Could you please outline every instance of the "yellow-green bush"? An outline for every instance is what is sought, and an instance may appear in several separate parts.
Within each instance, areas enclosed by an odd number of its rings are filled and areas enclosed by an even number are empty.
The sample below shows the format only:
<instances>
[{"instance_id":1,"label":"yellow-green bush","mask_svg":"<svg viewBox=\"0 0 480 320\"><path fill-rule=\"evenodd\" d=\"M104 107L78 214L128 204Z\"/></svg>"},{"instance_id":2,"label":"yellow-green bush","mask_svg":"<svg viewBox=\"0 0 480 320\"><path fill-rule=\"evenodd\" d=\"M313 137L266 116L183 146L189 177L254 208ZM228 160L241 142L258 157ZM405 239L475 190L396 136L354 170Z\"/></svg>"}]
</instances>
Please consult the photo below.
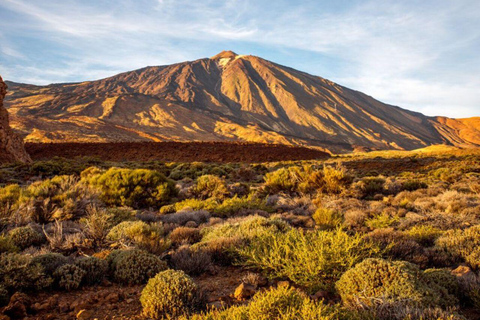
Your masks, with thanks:
<instances>
[{"instance_id":1,"label":"yellow-green bush","mask_svg":"<svg viewBox=\"0 0 480 320\"><path fill-rule=\"evenodd\" d=\"M305 232L296 229L292 229L284 233L274 232L266 232L253 239L249 246L238 249L245 265L264 270L272 278L287 278L313 292L323 289L331 289L335 281L339 279L342 273L368 257L380 256L380 250L376 244L366 240L360 235L350 235L338 229L334 231L319 231Z\"/></svg>"},{"instance_id":2,"label":"yellow-green bush","mask_svg":"<svg viewBox=\"0 0 480 320\"><path fill-rule=\"evenodd\" d=\"M177 193L174 183L168 179L161 173L153 170L141 169L133 169L111 168L104 172L99 173L88 169L90 174L82 174L82 181L99 189L101 193L101 198L107 205L127 206L135 208L155 207L159 207L168 203Z\"/></svg>"},{"instance_id":3,"label":"yellow-green bush","mask_svg":"<svg viewBox=\"0 0 480 320\"><path fill-rule=\"evenodd\" d=\"M10 205L11 206L16 205L22 193L23 192L21 187L17 184L12 184L6 186L2 188L0 188L0 207L4 208Z\"/></svg>"},{"instance_id":4,"label":"yellow-green bush","mask_svg":"<svg viewBox=\"0 0 480 320\"><path fill-rule=\"evenodd\" d=\"M8 237L10 238L14 245L22 250L31 246L39 245L45 242L45 237L41 234L29 226L24 227L19 227L12 230L8 233Z\"/></svg>"},{"instance_id":5,"label":"yellow-green bush","mask_svg":"<svg viewBox=\"0 0 480 320\"><path fill-rule=\"evenodd\" d=\"M337 290L341 297L344 304L353 308L372 307L380 301L383 303L389 303L399 301L407 305L436 306L441 306L445 307L455 305L458 301L455 296L448 291L438 280L446 278L445 274L436 272L427 271L427 277L416 265L403 261L389 261L381 259L371 258L365 260L343 274L340 279L336 284ZM445 285L450 286L450 281Z\"/></svg>"},{"instance_id":6,"label":"yellow-green bush","mask_svg":"<svg viewBox=\"0 0 480 320\"><path fill-rule=\"evenodd\" d=\"M321 169L317 169L310 165L306 165L302 167L298 166L284 167L272 172L267 173L264 178L266 191L272 194L280 192L296 192L305 193L320 192L337 194L344 190L351 181L351 177L347 174L345 169L340 166L336 168L331 166L325 166Z\"/></svg>"},{"instance_id":7,"label":"yellow-green bush","mask_svg":"<svg viewBox=\"0 0 480 320\"><path fill-rule=\"evenodd\" d=\"M432 246L435 242L438 237L442 235L443 231L439 229L429 225L416 225L411 228L405 232L406 235L420 244L424 246Z\"/></svg>"},{"instance_id":8,"label":"yellow-green bush","mask_svg":"<svg viewBox=\"0 0 480 320\"><path fill-rule=\"evenodd\" d=\"M343 221L343 215L339 212L335 210L328 208L318 208L312 216L313 220L314 220L316 225L321 229L325 230L334 229L340 225Z\"/></svg>"},{"instance_id":9,"label":"yellow-green bush","mask_svg":"<svg viewBox=\"0 0 480 320\"><path fill-rule=\"evenodd\" d=\"M478 267L478 261L475 261L475 256L478 256L478 252L480 245L480 224L463 230L458 229L456 230L448 230L441 236L437 239L436 244L439 247L445 250L449 253L455 257L463 259L470 263L474 262L473 263L472 267Z\"/></svg>"},{"instance_id":10,"label":"yellow-green bush","mask_svg":"<svg viewBox=\"0 0 480 320\"><path fill-rule=\"evenodd\" d=\"M193 193L198 197L202 199L212 198L222 199L226 197L229 193L225 180L221 178L214 175L203 175L198 178L195 185L193 189Z\"/></svg>"},{"instance_id":11,"label":"yellow-green bush","mask_svg":"<svg viewBox=\"0 0 480 320\"><path fill-rule=\"evenodd\" d=\"M149 280L142 292L140 299L143 310L143 314L147 317L155 319L170 319L193 312L198 307L200 300L200 296L198 287L192 279L182 271L167 270L157 274L157 275Z\"/></svg>"},{"instance_id":12,"label":"yellow-green bush","mask_svg":"<svg viewBox=\"0 0 480 320\"><path fill-rule=\"evenodd\" d=\"M117 251L111 259L110 258L111 264L110 265L114 280L120 283L127 284L142 284L148 282L146 281L167 268L167 264L159 258L142 250L126 250L124 251Z\"/></svg>"},{"instance_id":13,"label":"yellow-green bush","mask_svg":"<svg viewBox=\"0 0 480 320\"><path fill-rule=\"evenodd\" d=\"M108 240L121 242L127 244L133 244L140 248L156 254L161 254L170 247L170 241L164 237L164 230L162 224L149 224L142 221L124 221L111 229L106 238Z\"/></svg>"},{"instance_id":14,"label":"yellow-green bush","mask_svg":"<svg viewBox=\"0 0 480 320\"><path fill-rule=\"evenodd\" d=\"M223 310L215 310L202 314L197 314L190 318L193 320L287 320L321 320L346 319L355 319L342 316L342 312L320 302L316 302L310 299L306 294L295 288L284 286L265 291L257 292L248 305L242 306L233 306Z\"/></svg>"}]
</instances>

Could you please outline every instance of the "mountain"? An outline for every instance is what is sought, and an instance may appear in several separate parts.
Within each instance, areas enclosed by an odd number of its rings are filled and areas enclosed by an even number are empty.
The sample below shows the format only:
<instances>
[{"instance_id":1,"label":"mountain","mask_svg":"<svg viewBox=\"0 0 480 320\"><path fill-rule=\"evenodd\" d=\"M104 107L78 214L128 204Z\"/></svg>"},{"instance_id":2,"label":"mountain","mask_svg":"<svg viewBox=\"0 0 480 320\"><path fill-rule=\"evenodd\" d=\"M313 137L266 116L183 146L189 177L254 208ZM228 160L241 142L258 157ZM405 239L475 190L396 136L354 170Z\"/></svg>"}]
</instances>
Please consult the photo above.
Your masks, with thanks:
<instances>
[{"instance_id":1,"label":"mountain","mask_svg":"<svg viewBox=\"0 0 480 320\"><path fill-rule=\"evenodd\" d=\"M430 117L383 103L363 93L349 89L326 79L299 71L251 55L238 55L230 51L224 51L213 57L165 66L148 67L96 81L38 86L10 82L6 105L10 112L12 126L29 142L165 141L242 141L305 145L341 152L357 149L413 149L435 144L447 144L459 146L480 146L479 118L463 119L450 119L442 117Z\"/></svg>"},{"instance_id":2,"label":"mountain","mask_svg":"<svg viewBox=\"0 0 480 320\"><path fill-rule=\"evenodd\" d=\"M7 86L3 81L2 77L0 75L0 163L17 161L24 162L30 162L30 157L25 151L22 140L14 134L9 125L9 119L7 110L3 106L3 100L6 94Z\"/></svg>"}]
</instances>

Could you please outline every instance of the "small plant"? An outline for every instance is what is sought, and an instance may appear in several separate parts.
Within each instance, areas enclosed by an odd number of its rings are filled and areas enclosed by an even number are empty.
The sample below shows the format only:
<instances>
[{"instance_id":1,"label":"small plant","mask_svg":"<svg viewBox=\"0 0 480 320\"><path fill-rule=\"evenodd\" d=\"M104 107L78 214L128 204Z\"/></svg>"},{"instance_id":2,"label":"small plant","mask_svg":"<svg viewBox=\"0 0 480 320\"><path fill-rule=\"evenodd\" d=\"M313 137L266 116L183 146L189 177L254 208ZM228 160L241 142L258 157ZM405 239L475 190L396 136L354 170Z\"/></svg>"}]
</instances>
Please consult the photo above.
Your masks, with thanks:
<instances>
[{"instance_id":1,"label":"small plant","mask_svg":"<svg viewBox=\"0 0 480 320\"><path fill-rule=\"evenodd\" d=\"M379 300L385 303L400 301L407 305L415 305L419 304L424 307L441 305L445 307L455 305L458 301L454 296L450 294L446 288L437 280L446 278L444 273L432 272L428 272L426 277L416 265L402 261L395 261L391 262L383 259L374 259L370 258L365 260L343 274L340 279L336 284L336 288L340 295L344 304L353 308L373 307Z\"/></svg>"},{"instance_id":2,"label":"small plant","mask_svg":"<svg viewBox=\"0 0 480 320\"><path fill-rule=\"evenodd\" d=\"M82 281L87 285L92 285L101 283L108 271L108 265L107 261L94 257L83 257L75 260L75 265L85 271L85 275Z\"/></svg>"},{"instance_id":3,"label":"small plant","mask_svg":"<svg viewBox=\"0 0 480 320\"><path fill-rule=\"evenodd\" d=\"M140 299L143 309L143 314L147 317L155 319L176 318L179 316L188 314L197 309L200 301L199 289L192 279L182 271L167 270L157 274L154 278L150 279L142 292Z\"/></svg>"},{"instance_id":4,"label":"small plant","mask_svg":"<svg viewBox=\"0 0 480 320\"><path fill-rule=\"evenodd\" d=\"M104 202L109 205L114 205L127 206L135 208L159 207L168 203L177 193L174 183L168 179L161 173L153 170L143 169L133 169L112 168L102 173L95 172L83 175L82 180L86 183L99 189L101 193L101 197Z\"/></svg>"},{"instance_id":5,"label":"small plant","mask_svg":"<svg viewBox=\"0 0 480 320\"><path fill-rule=\"evenodd\" d=\"M68 291L74 290L80 287L81 284L84 277L87 273L79 267L75 265L71 264L67 264L60 267L54 272L54 276L56 280L59 287Z\"/></svg>"},{"instance_id":6,"label":"small plant","mask_svg":"<svg viewBox=\"0 0 480 320\"><path fill-rule=\"evenodd\" d=\"M12 230L8 233L9 238L10 238L14 245L23 250L31 246L42 244L45 240L42 234L36 231L30 226L24 227L19 227Z\"/></svg>"},{"instance_id":7,"label":"small plant","mask_svg":"<svg viewBox=\"0 0 480 320\"><path fill-rule=\"evenodd\" d=\"M169 235L169 237L172 242L176 244L193 244L200 241L202 237L201 238L200 232L197 228L181 227L176 227Z\"/></svg>"},{"instance_id":8,"label":"small plant","mask_svg":"<svg viewBox=\"0 0 480 320\"><path fill-rule=\"evenodd\" d=\"M39 290L50 286L52 279L45 274L41 265L37 264L32 264L31 258L29 255L25 255L14 253L5 253L0 255L0 285L3 285L7 290L11 291L26 290L24 291L33 290Z\"/></svg>"},{"instance_id":9,"label":"small plant","mask_svg":"<svg viewBox=\"0 0 480 320\"><path fill-rule=\"evenodd\" d=\"M38 264L42 266L44 270L45 274L49 274L50 275L54 273L58 268L68 263L68 258L61 254L57 253L45 253L47 254L42 254L34 257L31 262L33 265Z\"/></svg>"},{"instance_id":10,"label":"small plant","mask_svg":"<svg viewBox=\"0 0 480 320\"><path fill-rule=\"evenodd\" d=\"M5 253L10 253L17 252L20 250L19 249L14 243L11 238L7 237L3 235L0 235L0 254Z\"/></svg>"},{"instance_id":11,"label":"small plant","mask_svg":"<svg viewBox=\"0 0 480 320\"><path fill-rule=\"evenodd\" d=\"M171 263L174 269L181 270L188 274L193 276L201 274L206 271L210 269L212 265L211 256L207 251L199 249L193 249L187 246L182 246L176 251L171 255Z\"/></svg>"},{"instance_id":12,"label":"small plant","mask_svg":"<svg viewBox=\"0 0 480 320\"><path fill-rule=\"evenodd\" d=\"M347 270L368 257L380 255L380 250L374 243L364 240L361 235L350 235L338 229L334 231L321 231L303 232L296 229L292 229L284 233L276 232L265 232L256 238L244 249L238 249L245 265L264 270L271 278L287 278L299 285L303 286L313 293L319 290L331 289L335 281Z\"/></svg>"},{"instance_id":13,"label":"small plant","mask_svg":"<svg viewBox=\"0 0 480 320\"><path fill-rule=\"evenodd\" d=\"M423 246L433 246L437 238L443 234L443 231L437 228L427 225L416 225L411 228L405 232L406 235L414 240Z\"/></svg>"},{"instance_id":14,"label":"small plant","mask_svg":"<svg viewBox=\"0 0 480 320\"><path fill-rule=\"evenodd\" d=\"M145 283L156 274L166 269L167 267L166 263L156 256L148 253L142 250L126 250L115 253L114 257L110 259L114 280L120 283L132 285L133 284L141 284Z\"/></svg>"},{"instance_id":15,"label":"small plant","mask_svg":"<svg viewBox=\"0 0 480 320\"><path fill-rule=\"evenodd\" d=\"M478 255L478 252L480 245L479 241L480 237L480 226L478 225L462 230L449 230L437 239L436 244L439 247L445 250L449 253L455 257L460 258L464 260L468 260L473 263L472 267L476 268L478 266L474 256Z\"/></svg>"},{"instance_id":16,"label":"small plant","mask_svg":"<svg viewBox=\"0 0 480 320\"><path fill-rule=\"evenodd\" d=\"M316 225L321 229L325 230L334 229L343 223L343 215L337 211L332 209L326 208L318 208L312 216L314 220Z\"/></svg>"},{"instance_id":17,"label":"small plant","mask_svg":"<svg viewBox=\"0 0 480 320\"><path fill-rule=\"evenodd\" d=\"M222 199L226 197L229 193L225 180L213 175L203 175L198 178L195 186L192 191L198 197L202 199L212 198Z\"/></svg>"}]
</instances>

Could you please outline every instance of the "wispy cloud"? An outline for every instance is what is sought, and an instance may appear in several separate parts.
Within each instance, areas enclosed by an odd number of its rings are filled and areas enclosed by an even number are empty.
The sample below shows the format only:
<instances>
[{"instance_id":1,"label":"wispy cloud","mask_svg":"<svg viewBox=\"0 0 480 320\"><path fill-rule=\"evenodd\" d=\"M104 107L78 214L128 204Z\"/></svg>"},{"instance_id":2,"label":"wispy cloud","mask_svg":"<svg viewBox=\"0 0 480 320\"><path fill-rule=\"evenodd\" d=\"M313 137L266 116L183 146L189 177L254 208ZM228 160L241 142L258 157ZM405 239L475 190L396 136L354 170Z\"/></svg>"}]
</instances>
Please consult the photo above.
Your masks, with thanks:
<instances>
[{"instance_id":1,"label":"wispy cloud","mask_svg":"<svg viewBox=\"0 0 480 320\"><path fill-rule=\"evenodd\" d=\"M151 65L165 64L194 59L215 54L215 50L241 48L245 54L252 53L322 76L326 75L339 83L362 91L384 101L433 115L441 114L456 117L480 115L480 97L477 93L480 86L480 4L477 0L399 1L390 0L300 1L207 0L203 1L177 0L119 0L115 1L73 0L30 1L24 0L0 0L0 66L0 71L6 78L19 81L40 83L74 81L104 77L119 72Z\"/></svg>"}]
</instances>

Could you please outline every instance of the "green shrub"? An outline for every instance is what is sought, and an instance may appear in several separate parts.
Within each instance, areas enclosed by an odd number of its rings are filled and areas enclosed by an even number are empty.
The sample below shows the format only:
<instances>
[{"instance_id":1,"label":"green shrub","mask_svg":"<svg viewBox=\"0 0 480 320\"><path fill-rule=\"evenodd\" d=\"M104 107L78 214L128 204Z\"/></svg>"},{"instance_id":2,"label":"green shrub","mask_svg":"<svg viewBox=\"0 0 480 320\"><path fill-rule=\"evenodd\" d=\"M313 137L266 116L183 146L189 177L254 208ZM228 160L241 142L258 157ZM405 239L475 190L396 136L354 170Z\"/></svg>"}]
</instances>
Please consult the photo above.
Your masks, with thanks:
<instances>
[{"instance_id":1,"label":"green shrub","mask_svg":"<svg viewBox=\"0 0 480 320\"><path fill-rule=\"evenodd\" d=\"M428 187L428 185L424 182L416 180L409 180L402 183L402 189L408 191L414 191L419 189L423 189Z\"/></svg>"},{"instance_id":2,"label":"green shrub","mask_svg":"<svg viewBox=\"0 0 480 320\"><path fill-rule=\"evenodd\" d=\"M365 225L369 227L370 229L374 230L376 229L387 228L398 222L398 217L393 217L388 214L389 213L383 212L380 214L376 215L369 219L365 220Z\"/></svg>"},{"instance_id":3,"label":"green shrub","mask_svg":"<svg viewBox=\"0 0 480 320\"><path fill-rule=\"evenodd\" d=\"M305 193L320 192L337 194L344 190L351 180L351 178L346 174L346 170L342 167L335 168L331 166L324 166L323 169L316 169L310 165L306 165L302 167L298 166L284 167L272 172L267 173L264 178L265 182L265 188L268 193L273 194L280 192L298 193L296 192Z\"/></svg>"},{"instance_id":4,"label":"green shrub","mask_svg":"<svg viewBox=\"0 0 480 320\"><path fill-rule=\"evenodd\" d=\"M85 271L85 275L82 281L87 285L92 285L101 283L105 277L108 271L108 265L107 261L94 257L83 257L75 260L75 265Z\"/></svg>"},{"instance_id":5,"label":"green shrub","mask_svg":"<svg viewBox=\"0 0 480 320\"><path fill-rule=\"evenodd\" d=\"M8 291L31 290L39 290L48 287L52 283L52 279L45 274L43 268L38 264L32 264L30 255L23 255L15 253L5 253L0 255L0 285L3 285Z\"/></svg>"},{"instance_id":6,"label":"green shrub","mask_svg":"<svg viewBox=\"0 0 480 320\"><path fill-rule=\"evenodd\" d=\"M235 196L231 198L228 198L220 202L212 198L204 200L192 199L187 199L168 206L165 206L160 209L160 213L163 214L181 211L187 208L197 211L198 210L206 210L213 213L215 216L226 217L236 214L242 210L260 210L268 212L272 212L274 210L266 204L266 200L256 197L252 194L246 197L239 197Z\"/></svg>"},{"instance_id":7,"label":"green shrub","mask_svg":"<svg viewBox=\"0 0 480 320\"><path fill-rule=\"evenodd\" d=\"M19 249L10 238L3 235L0 235L0 254L5 253L10 253L17 252L20 250Z\"/></svg>"},{"instance_id":8,"label":"green shrub","mask_svg":"<svg viewBox=\"0 0 480 320\"><path fill-rule=\"evenodd\" d=\"M0 207L6 208L7 206L11 206L16 205L22 193L22 188L17 184L12 184L6 186L2 188L0 188Z\"/></svg>"},{"instance_id":9,"label":"green shrub","mask_svg":"<svg viewBox=\"0 0 480 320\"><path fill-rule=\"evenodd\" d=\"M198 197L202 199L212 198L222 199L226 197L229 193L225 180L219 177L212 175L203 175L198 178L195 186L193 189L193 193Z\"/></svg>"},{"instance_id":10,"label":"green shrub","mask_svg":"<svg viewBox=\"0 0 480 320\"><path fill-rule=\"evenodd\" d=\"M416 225L411 228L405 232L406 235L414 240L423 246L432 246L440 235L442 235L443 231L429 225Z\"/></svg>"},{"instance_id":11,"label":"green shrub","mask_svg":"<svg viewBox=\"0 0 480 320\"><path fill-rule=\"evenodd\" d=\"M323 320L346 319L353 319L355 318L340 317L341 312L320 302L315 302L299 290L291 287L283 286L265 291L261 291L256 294L248 305L230 307L224 310L213 310L207 313L193 316L191 319L196 320L285 320Z\"/></svg>"},{"instance_id":12,"label":"green shrub","mask_svg":"<svg viewBox=\"0 0 480 320\"><path fill-rule=\"evenodd\" d=\"M340 279L336 284L337 290L341 297L344 304L353 308L374 306L379 300L383 303L390 303L398 301L408 305L419 305L424 307L431 306L451 306L458 302L454 296L450 294L446 288L440 285L438 280L444 278L445 273L432 272L428 271L426 277L423 273L416 265L403 261L395 261L391 262L386 260L370 258L365 260L343 274Z\"/></svg>"},{"instance_id":13,"label":"green shrub","mask_svg":"<svg viewBox=\"0 0 480 320\"><path fill-rule=\"evenodd\" d=\"M335 229L337 227L343 222L343 215L339 212L335 210L327 208L318 208L312 216L312 217L315 222L316 226L323 230Z\"/></svg>"},{"instance_id":14,"label":"green shrub","mask_svg":"<svg viewBox=\"0 0 480 320\"><path fill-rule=\"evenodd\" d=\"M423 278L426 284L432 288L436 289L437 294L441 295L441 301L446 301L445 305L454 305L458 303L457 297L460 293L460 288L459 283L456 277L451 274L450 270L446 269L433 269L426 269L423 273Z\"/></svg>"},{"instance_id":15,"label":"green shrub","mask_svg":"<svg viewBox=\"0 0 480 320\"><path fill-rule=\"evenodd\" d=\"M8 233L9 238L10 238L14 245L23 250L31 246L39 245L45 242L45 237L41 234L29 226L24 227L19 227L12 230Z\"/></svg>"},{"instance_id":16,"label":"green shrub","mask_svg":"<svg viewBox=\"0 0 480 320\"><path fill-rule=\"evenodd\" d=\"M436 244L439 247L445 250L450 254L455 257L471 261L475 256L478 252L480 245L480 225L478 225L462 230L448 230L441 236L437 239ZM472 265L472 267L478 267L477 262L473 261L475 265ZM472 256L469 258L470 254Z\"/></svg>"},{"instance_id":17,"label":"green shrub","mask_svg":"<svg viewBox=\"0 0 480 320\"><path fill-rule=\"evenodd\" d=\"M66 220L75 219L85 214L85 210L88 205L97 201L97 196L96 192L79 181L78 177L64 175L55 177L46 180L35 182L28 186L26 191L25 200L33 200L36 208L32 214L32 218L35 222L42 223L46 223L52 220Z\"/></svg>"},{"instance_id":18,"label":"green shrub","mask_svg":"<svg viewBox=\"0 0 480 320\"><path fill-rule=\"evenodd\" d=\"M126 206L137 208L154 207L159 207L169 202L177 193L174 183L159 172L145 169L131 169L111 168L105 172L100 173L84 174L82 180L88 184L98 188L101 193L101 197L104 202L109 205Z\"/></svg>"},{"instance_id":19,"label":"green shrub","mask_svg":"<svg viewBox=\"0 0 480 320\"><path fill-rule=\"evenodd\" d=\"M384 185L386 181L384 178L378 177L366 177L353 185L353 189L356 193L358 198L370 198L377 194L384 194Z\"/></svg>"},{"instance_id":20,"label":"green shrub","mask_svg":"<svg viewBox=\"0 0 480 320\"><path fill-rule=\"evenodd\" d=\"M142 250L127 250L116 253L114 258L112 259L111 266L113 273L114 280L120 283L132 285L133 284L141 284L145 283L159 272L164 271L167 267L166 263L156 256L148 253Z\"/></svg>"},{"instance_id":21,"label":"green shrub","mask_svg":"<svg viewBox=\"0 0 480 320\"><path fill-rule=\"evenodd\" d=\"M141 295L140 300L143 310L143 314L147 317L155 319L173 318L193 312L198 307L200 299L198 287L192 279L182 271L168 270L156 274L157 275L149 280Z\"/></svg>"},{"instance_id":22,"label":"green shrub","mask_svg":"<svg viewBox=\"0 0 480 320\"><path fill-rule=\"evenodd\" d=\"M79 267L75 265L71 264L65 264L57 269L54 273L54 276L59 287L59 288L64 289L68 291L74 290L79 288L81 284L84 277L87 273Z\"/></svg>"},{"instance_id":23,"label":"green shrub","mask_svg":"<svg viewBox=\"0 0 480 320\"><path fill-rule=\"evenodd\" d=\"M31 264L38 264L42 266L44 270L45 274L49 274L50 275L54 273L58 268L68 263L68 258L61 254L57 253L45 253L47 254L43 254L33 257Z\"/></svg>"},{"instance_id":24,"label":"green shrub","mask_svg":"<svg viewBox=\"0 0 480 320\"><path fill-rule=\"evenodd\" d=\"M143 249L156 254L161 254L170 247L170 241L164 238L164 230L162 224L148 224L142 221L124 221L111 229L106 238L111 241L117 241L128 244L135 244L138 248Z\"/></svg>"},{"instance_id":25,"label":"green shrub","mask_svg":"<svg viewBox=\"0 0 480 320\"><path fill-rule=\"evenodd\" d=\"M264 270L270 276L276 278L288 278L297 284L305 287L312 293L322 289L331 289L334 282L340 278L341 274L367 257L380 256L380 249L372 242L364 240L361 235L356 234L351 236L341 230L304 232L296 229L291 229L285 233L273 232L265 232L253 240L250 245L243 249L239 248L239 253L243 257L245 265Z\"/></svg>"}]
</instances>

